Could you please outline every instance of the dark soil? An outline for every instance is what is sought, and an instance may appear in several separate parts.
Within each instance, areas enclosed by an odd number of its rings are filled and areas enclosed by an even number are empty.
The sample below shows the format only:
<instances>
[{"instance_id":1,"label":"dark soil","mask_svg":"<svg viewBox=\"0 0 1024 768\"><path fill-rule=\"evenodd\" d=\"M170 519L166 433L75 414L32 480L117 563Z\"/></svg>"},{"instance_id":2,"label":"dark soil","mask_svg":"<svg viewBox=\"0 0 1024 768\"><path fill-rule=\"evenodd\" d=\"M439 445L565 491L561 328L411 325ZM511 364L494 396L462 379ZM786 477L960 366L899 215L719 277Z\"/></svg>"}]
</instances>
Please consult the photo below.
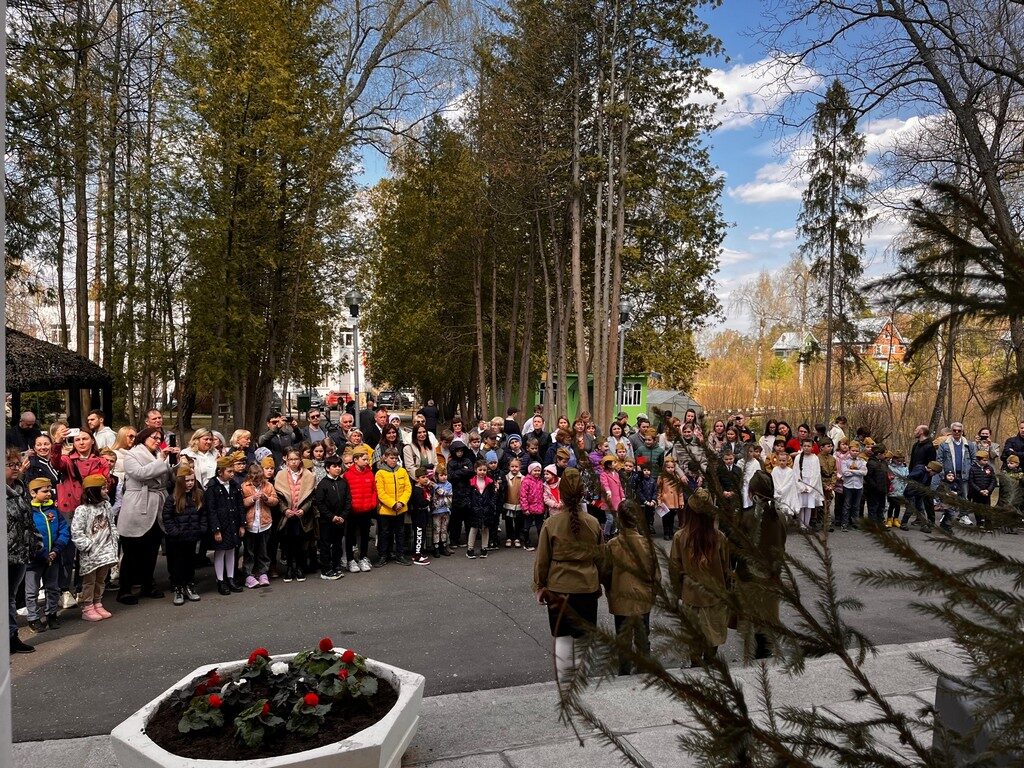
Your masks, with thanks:
<instances>
[{"instance_id":1,"label":"dark soil","mask_svg":"<svg viewBox=\"0 0 1024 768\"><path fill-rule=\"evenodd\" d=\"M226 717L224 729L184 733L179 732L178 725L182 712L173 709L169 701L163 703L148 724L145 731L154 742L171 753L188 758L212 760L245 760L291 754L316 748L341 741L374 724L387 715L397 701L398 695L388 682L378 677L379 688L376 694L368 698L345 698L332 704L331 711L326 715L323 727L314 736L306 737L287 731L283 726L258 749L251 749L234 737L235 729L232 718ZM282 717L287 718L286 713L278 713Z\"/></svg>"}]
</instances>

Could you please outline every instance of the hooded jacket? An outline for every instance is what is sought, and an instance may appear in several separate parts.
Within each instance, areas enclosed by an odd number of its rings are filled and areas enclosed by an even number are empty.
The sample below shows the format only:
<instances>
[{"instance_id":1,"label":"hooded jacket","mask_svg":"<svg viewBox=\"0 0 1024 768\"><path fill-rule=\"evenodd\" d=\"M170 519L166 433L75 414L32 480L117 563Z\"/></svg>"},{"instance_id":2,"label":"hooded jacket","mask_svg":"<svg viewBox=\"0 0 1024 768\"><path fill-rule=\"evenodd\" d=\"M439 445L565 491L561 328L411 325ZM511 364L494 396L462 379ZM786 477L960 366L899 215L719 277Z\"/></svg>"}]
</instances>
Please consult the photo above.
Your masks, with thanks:
<instances>
[{"instance_id":1,"label":"hooded jacket","mask_svg":"<svg viewBox=\"0 0 1024 768\"><path fill-rule=\"evenodd\" d=\"M459 441L453 441L450 448L450 458L446 465L448 477L453 489L453 503L462 507L468 506L470 499L469 479L474 475L474 461L470 453L469 448Z\"/></svg>"},{"instance_id":2,"label":"hooded jacket","mask_svg":"<svg viewBox=\"0 0 1024 768\"><path fill-rule=\"evenodd\" d=\"M530 475L525 475L520 488L520 505L524 513L530 515L543 515L545 510L544 499L544 484L542 478L535 478Z\"/></svg>"},{"instance_id":3,"label":"hooded jacket","mask_svg":"<svg viewBox=\"0 0 1024 768\"><path fill-rule=\"evenodd\" d=\"M375 478L379 508L378 513L383 516L393 516L405 513L412 491L412 487L408 474L404 467L398 466L391 468L385 464L378 471ZM403 506L402 511L396 511L395 507L400 502Z\"/></svg>"},{"instance_id":4,"label":"hooded jacket","mask_svg":"<svg viewBox=\"0 0 1024 768\"><path fill-rule=\"evenodd\" d=\"M365 470L360 470L353 464L344 475L350 494L351 512L356 515L373 513L377 510L378 502L376 485L373 471L367 466Z\"/></svg>"},{"instance_id":5,"label":"hooded jacket","mask_svg":"<svg viewBox=\"0 0 1024 768\"><path fill-rule=\"evenodd\" d=\"M34 554L32 563L46 565L51 551L59 554L66 548L70 540L70 527L67 521L51 501L44 505L31 504L35 533L41 544Z\"/></svg>"},{"instance_id":6,"label":"hooded jacket","mask_svg":"<svg viewBox=\"0 0 1024 768\"><path fill-rule=\"evenodd\" d=\"M15 487L7 485L7 541L8 563L12 565L21 565L29 563L37 545L32 509L24 495Z\"/></svg>"}]
</instances>

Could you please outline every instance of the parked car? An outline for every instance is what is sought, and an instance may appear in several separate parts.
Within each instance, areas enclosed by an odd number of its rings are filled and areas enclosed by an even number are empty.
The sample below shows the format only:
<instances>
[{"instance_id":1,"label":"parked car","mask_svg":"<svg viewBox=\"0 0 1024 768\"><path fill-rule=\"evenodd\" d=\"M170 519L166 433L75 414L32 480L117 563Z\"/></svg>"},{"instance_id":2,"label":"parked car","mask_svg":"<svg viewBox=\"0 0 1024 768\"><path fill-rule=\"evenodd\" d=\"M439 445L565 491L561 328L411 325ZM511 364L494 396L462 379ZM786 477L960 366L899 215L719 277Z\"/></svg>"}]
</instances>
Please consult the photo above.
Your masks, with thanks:
<instances>
[{"instance_id":1,"label":"parked car","mask_svg":"<svg viewBox=\"0 0 1024 768\"><path fill-rule=\"evenodd\" d=\"M394 390L383 390L379 392L376 402L377 405L390 409L399 409L410 408L413 402L403 392Z\"/></svg>"}]
</instances>

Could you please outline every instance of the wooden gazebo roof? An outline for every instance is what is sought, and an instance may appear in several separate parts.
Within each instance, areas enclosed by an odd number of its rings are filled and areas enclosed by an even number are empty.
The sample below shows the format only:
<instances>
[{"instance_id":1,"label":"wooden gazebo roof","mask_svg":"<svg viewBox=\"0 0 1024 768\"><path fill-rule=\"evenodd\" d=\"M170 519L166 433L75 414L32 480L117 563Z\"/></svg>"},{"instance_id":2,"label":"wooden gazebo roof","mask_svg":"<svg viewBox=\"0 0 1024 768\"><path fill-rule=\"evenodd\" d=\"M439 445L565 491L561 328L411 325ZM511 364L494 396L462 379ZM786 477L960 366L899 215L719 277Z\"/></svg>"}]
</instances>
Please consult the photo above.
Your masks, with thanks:
<instances>
[{"instance_id":1,"label":"wooden gazebo roof","mask_svg":"<svg viewBox=\"0 0 1024 768\"><path fill-rule=\"evenodd\" d=\"M62 347L29 336L7 326L6 331L6 391L11 392L25 392L76 389L91 389L110 388L113 378L104 368Z\"/></svg>"}]
</instances>

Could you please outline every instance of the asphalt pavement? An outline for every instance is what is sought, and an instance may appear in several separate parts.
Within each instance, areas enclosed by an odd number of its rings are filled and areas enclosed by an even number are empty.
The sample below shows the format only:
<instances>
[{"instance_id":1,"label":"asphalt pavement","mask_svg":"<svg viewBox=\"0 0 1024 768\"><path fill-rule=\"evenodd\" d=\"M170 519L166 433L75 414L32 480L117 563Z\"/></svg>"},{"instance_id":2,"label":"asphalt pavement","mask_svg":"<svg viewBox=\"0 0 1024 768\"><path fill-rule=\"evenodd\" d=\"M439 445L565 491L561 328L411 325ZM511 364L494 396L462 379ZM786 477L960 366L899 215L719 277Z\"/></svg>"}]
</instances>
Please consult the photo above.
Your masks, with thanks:
<instances>
[{"instance_id":1,"label":"asphalt pavement","mask_svg":"<svg viewBox=\"0 0 1024 768\"><path fill-rule=\"evenodd\" d=\"M303 583L274 583L269 587L224 597L215 593L211 568L200 571L201 602L175 608L168 597L129 608L106 600L114 618L98 623L82 622L76 609L63 612L63 628L32 637L24 627L21 636L37 647L36 653L12 657L14 738L16 742L106 734L122 719L191 670L214 662L243 658L255 647L266 646L273 654L311 647L324 635L365 655L426 675L428 696L522 685L551 680L551 640L544 611L529 592L534 554L519 550L497 551L485 560L468 560L463 549L426 567L393 565L329 582L313 576ZM942 625L907 608L912 598L906 591L869 589L856 584L853 574L861 567L886 565L886 556L861 533L834 534L832 539L841 593L861 598L866 607L856 623L877 644L912 643L948 636ZM985 539L1005 553L1024 558L1024 536L997 535ZM732 638L723 653L738 661L739 644ZM790 547L797 551L805 545L793 536ZM928 536L908 534L925 547ZM955 566L952 554L939 555ZM158 577L165 580L162 558Z\"/></svg>"}]
</instances>

